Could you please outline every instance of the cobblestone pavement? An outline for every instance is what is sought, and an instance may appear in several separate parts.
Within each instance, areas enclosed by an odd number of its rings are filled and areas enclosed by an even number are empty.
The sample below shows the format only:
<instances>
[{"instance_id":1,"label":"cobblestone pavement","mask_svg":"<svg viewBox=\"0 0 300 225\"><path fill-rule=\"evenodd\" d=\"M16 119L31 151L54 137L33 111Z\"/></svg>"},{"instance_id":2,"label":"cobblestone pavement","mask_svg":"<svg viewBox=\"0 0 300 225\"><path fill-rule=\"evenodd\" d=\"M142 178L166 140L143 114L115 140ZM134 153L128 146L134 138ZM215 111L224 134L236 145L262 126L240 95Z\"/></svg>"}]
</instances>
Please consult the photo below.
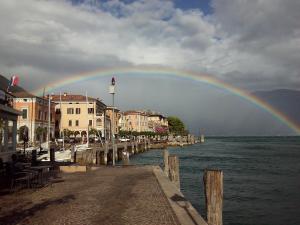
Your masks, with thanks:
<instances>
[{"instance_id":1,"label":"cobblestone pavement","mask_svg":"<svg viewBox=\"0 0 300 225\"><path fill-rule=\"evenodd\" d=\"M159 185L150 167L134 167L114 168L104 167L97 170L85 173L63 174L64 182L56 183L52 185L35 191L31 190L27 190L0 197L0 224L27 224L46 225L50 224L57 225L61 224L84 225L94 224L113 225L175 225L179 224L177 219Z\"/></svg>"}]
</instances>

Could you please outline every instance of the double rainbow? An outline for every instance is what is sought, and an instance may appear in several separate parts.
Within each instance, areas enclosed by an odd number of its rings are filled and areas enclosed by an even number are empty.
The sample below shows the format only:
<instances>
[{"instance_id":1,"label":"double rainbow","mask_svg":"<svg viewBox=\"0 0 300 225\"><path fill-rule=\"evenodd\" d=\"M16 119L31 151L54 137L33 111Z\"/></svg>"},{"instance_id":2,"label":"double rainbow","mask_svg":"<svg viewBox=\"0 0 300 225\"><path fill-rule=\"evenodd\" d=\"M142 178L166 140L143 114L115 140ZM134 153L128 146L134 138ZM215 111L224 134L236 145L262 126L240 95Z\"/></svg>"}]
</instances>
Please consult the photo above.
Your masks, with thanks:
<instances>
[{"instance_id":1,"label":"double rainbow","mask_svg":"<svg viewBox=\"0 0 300 225\"><path fill-rule=\"evenodd\" d=\"M300 135L300 126L295 122L289 118L283 113L273 107L269 104L250 93L246 91L236 87L210 76L204 74L200 74L188 71L168 69L163 68L143 67L130 67L128 68L122 68L102 69L94 71L81 73L74 75L69 76L66 78L47 84L47 87L52 87L46 91L52 92L57 89L65 86L71 84L77 83L82 81L91 80L100 77L119 75L126 74L151 76L152 75L162 75L168 77L175 77L192 80L198 82L199 82L222 89L239 97L255 105L261 109L268 112L275 118L279 121L283 123L291 129L298 135ZM43 91L44 87L42 87L34 91L34 94L41 95Z\"/></svg>"}]
</instances>

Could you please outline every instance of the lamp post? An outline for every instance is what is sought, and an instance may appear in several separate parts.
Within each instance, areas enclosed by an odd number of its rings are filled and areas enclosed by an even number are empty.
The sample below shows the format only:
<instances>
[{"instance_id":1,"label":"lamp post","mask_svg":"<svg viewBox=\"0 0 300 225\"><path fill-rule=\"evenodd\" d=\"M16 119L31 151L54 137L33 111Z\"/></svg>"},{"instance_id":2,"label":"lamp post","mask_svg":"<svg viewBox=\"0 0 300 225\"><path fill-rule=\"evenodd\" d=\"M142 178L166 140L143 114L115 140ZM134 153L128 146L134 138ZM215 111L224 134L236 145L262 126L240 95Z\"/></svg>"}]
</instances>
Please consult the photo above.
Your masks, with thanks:
<instances>
[{"instance_id":1,"label":"lamp post","mask_svg":"<svg viewBox=\"0 0 300 225\"><path fill-rule=\"evenodd\" d=\"M112 132L112 140L113 156L113 166L115 166L115 139L114 132L115 134L114 121L114 103L115 87L115 79L116 78L112 77L111 84L109 87L109 92L112 96L112 123L111 127L112 131L111 134Z\"/></svg>"}]
</instances>

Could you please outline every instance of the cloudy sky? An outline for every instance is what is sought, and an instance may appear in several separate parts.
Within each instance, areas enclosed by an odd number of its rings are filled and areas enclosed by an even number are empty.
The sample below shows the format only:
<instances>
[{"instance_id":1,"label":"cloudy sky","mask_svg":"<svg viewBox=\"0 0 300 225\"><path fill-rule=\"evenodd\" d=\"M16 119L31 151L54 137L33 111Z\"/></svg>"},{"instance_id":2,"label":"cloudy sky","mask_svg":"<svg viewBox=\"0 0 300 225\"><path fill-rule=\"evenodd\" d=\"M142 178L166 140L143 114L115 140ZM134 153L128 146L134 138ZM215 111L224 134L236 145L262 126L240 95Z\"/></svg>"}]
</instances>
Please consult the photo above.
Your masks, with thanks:
<instances>
[{"instance_id":1,"label":"cloudy sky","mask_svg":"<svg viewBox=\"0 0 300 225\"><path fill-rule=\"evenodd\" d=\"M210 1L198 0L167 0L163 1L153 0L109 0L55 0L51 1L35 0L0 0L0 24L2 32L0 38L0 72L8 77L12 74L18 74L21 79L21 85L30 90L67 78L75 74L109 68L149 66L185 70L208 74L230 84L249 91L283 88L296 89L300 87L300 0L214 0ZM169 114L181 116L191 130L195 132L201 129L210 134L279 134L291 132L286 126L278 122L267 113L231 94L203 84L177 78L169 79L155 75L147 77L127 74L118 78L118 106L124 110L131 108L145 109L149 108ZM68 85L55 91L65 90L81 93L88 89L90 94L102 98L108 105L111 100L107 94L108 76L84 82Z\"/></svg>"}]
</instances>

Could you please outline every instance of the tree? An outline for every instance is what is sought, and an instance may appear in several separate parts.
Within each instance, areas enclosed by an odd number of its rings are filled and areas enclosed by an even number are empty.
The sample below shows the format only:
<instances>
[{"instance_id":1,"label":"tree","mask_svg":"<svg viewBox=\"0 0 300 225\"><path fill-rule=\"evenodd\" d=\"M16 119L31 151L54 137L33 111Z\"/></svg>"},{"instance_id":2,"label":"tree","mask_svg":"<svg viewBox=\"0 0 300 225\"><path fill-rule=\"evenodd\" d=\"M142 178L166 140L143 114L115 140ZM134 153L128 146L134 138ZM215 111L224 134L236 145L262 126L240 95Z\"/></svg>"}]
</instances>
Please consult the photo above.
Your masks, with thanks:
<instances>
[{"instance_id":1,"label":"tree","mask_svg":"<svg viewBox=\"0 0 300 225\"><path fill-rule=\"evenodd\" d=\"M45 131L45 129L41 127L37 127L36 130L37 141L38 139L40 143L42 142L42 138Z\"/></svg>"},{"instance_id":2,"label":"tree","mask_svg":"<svg viewBox=\"0 0 300 225\"><path fill-rule=\"evenodd\" d=\"M169 130L170 132L175 134L177 135L181 135L185 133L185 126L183 122L177 117L173 116L171 116L167 118L169 126Z\"/></svg>"},{"instance_id":3,"label":"tree","mask_svg":"<svg viewBox=\"0 0 300 225\"><path fill-rule=\"evenodd\" d=\"M91 128L89 131L89 135L91 135L98 136L98 132L95 128Z\"/></svg>"},{"instance_id":4,"label":"tree","mask_svg":"<svg viewBox=\"0 0 300 225\"><path fill-rule=\"evenodd\" d=\"M75 131L74 133L73 131L73 135L76 137L81 134L80 133L79 131Z\"/></svg>"},{"instance_id":5,"label":"tree","mask_svg":"<svg viewBox=\"0 0 300 225\"><path fill-rule=\"evenodd\" d=\"M64 129L63 133L64 131L64 136L69 138L70 136L74 134L74 132L68 129Z\"/></svg>"},{"instance_id":6,"label":"tree","mask_svg":"<svg viewBox=\"0 0 300 225\"><path fill-rule=\"evenodd\" d=\"M25 139L26 135L28 140L28 131L29 131L28 127L24 125L25 126L21 126L19 129L19 139L20 141L24 141L24 138L27 142L26 137Z\"/></svg>"}]
</instances>

